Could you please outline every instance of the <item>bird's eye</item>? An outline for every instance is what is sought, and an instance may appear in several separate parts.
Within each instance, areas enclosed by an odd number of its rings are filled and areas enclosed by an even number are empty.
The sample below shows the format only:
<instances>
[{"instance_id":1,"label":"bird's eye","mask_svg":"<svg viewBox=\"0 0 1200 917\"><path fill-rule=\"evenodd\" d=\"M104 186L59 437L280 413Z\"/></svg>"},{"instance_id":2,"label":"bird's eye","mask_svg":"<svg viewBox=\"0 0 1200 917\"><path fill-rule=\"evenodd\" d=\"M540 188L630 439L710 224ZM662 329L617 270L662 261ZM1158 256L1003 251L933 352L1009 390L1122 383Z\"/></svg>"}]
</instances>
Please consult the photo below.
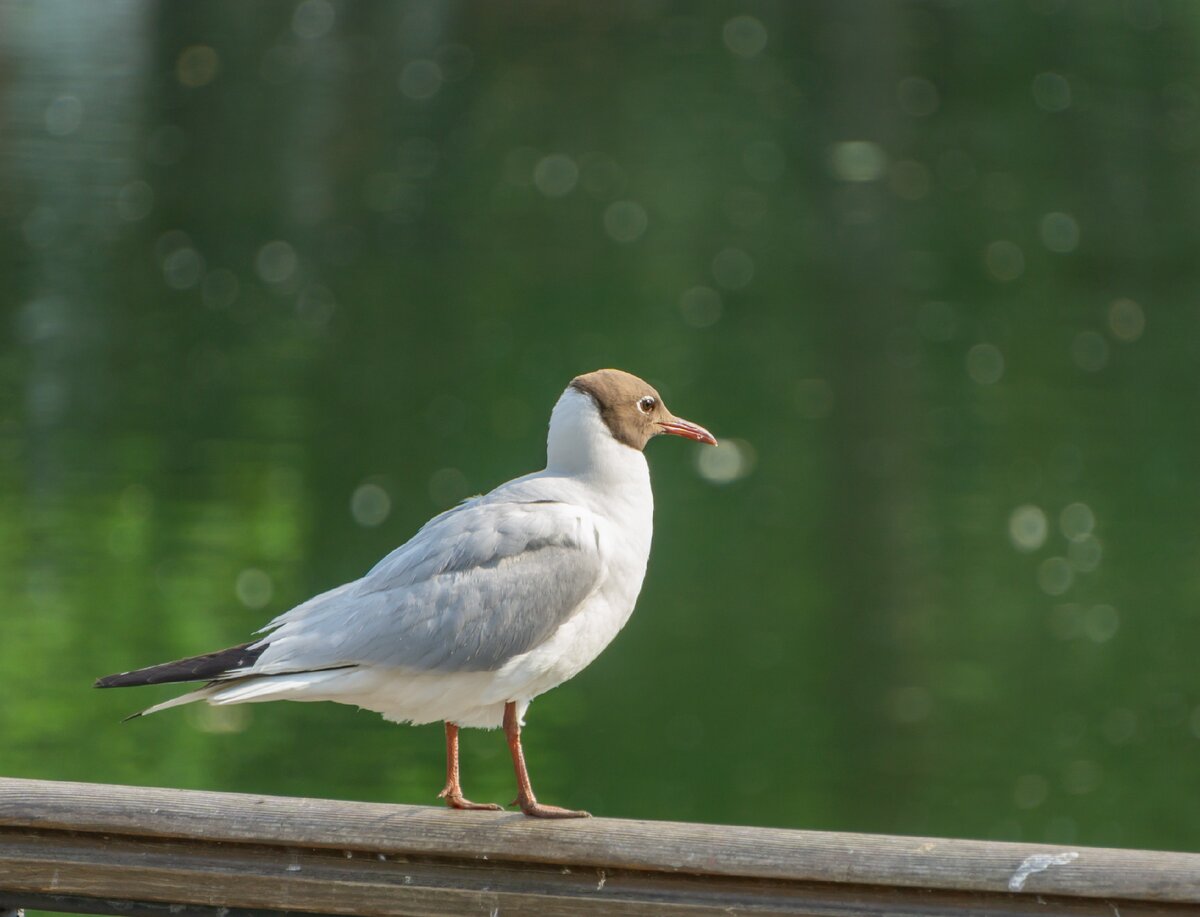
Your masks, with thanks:
<instances>
[{"instance_id":1,"label":"bird's eye","mask_svg":"<svg viewBox=\"0 0 1200 917\"><path fill-rule=\"evenodd\" d=\"M638 407L641 412L648 414L656 407L656 399L650 396L646 396L638 401Z\"/></svg>"}]
</instances>

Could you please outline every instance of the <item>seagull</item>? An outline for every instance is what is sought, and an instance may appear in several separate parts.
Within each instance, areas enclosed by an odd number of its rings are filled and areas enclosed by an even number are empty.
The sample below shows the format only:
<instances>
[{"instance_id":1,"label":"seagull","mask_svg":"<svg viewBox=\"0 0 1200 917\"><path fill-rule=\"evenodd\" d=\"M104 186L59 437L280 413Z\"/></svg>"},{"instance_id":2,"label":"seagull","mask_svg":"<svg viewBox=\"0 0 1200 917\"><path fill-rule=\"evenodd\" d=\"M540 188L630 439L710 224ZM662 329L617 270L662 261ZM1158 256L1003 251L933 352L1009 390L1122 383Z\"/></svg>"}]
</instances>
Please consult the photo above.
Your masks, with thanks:
<instances>
[{"instance_id":1,"label":"seagull","mask_svg":"<svg viewBox=\"0 0 1200 917\"><path fill-rule=\"evenodd\" d=\"M504 728L519 791L514 803L528 816L547 818L587 817L589 813L539 803L532 788L519 737L531 700L578 674L611 642L630 617L643 582L651 546L653 498L644 447L655 435L670 434L716 446L716 439L704 428L672 415L653 386L623 370L603 369L573 378L556 403L550 418L545 469L513 480L437 515L361 578L324 592L281 614L259 631L262 638L224 650L99 678L97 688L203 681L205 686L138 712L135 717L199 700L218 706L279 700L340 702L373 711L396 723L444 722L447 764L445 788L438 795L454 810L501 810L499 805L474 803L463 796L459 768L459 727Z\"/></svg>"}]
</instances>

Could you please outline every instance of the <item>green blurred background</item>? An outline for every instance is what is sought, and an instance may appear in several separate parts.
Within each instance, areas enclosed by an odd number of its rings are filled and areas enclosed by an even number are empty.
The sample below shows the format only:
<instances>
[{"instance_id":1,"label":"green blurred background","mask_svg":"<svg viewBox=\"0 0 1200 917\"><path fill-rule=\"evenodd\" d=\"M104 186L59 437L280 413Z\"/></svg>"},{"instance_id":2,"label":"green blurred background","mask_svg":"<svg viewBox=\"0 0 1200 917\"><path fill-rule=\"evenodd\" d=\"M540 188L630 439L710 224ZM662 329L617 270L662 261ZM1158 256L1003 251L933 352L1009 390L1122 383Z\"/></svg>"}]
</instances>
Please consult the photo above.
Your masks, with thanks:
<instances>
[{"instance_id":1,"label":"green blurred background","mask_svg":"<svg viewBox=\"0 0 1200 917\"><path fill-rule=\"evenodd\" d=\"M573 374L614 365L648 377L673 409L723 438L718 451L674 440L649 447L658 503L655 548L637 614L596 664L531 707L526 750L541 799L613 816L1183 849L1200 847L1200 755L1198 463L1200 8L1183 0L931 2L210 2L4 0L0 6L0 774L433 804L443 776L441 727L399 728L367 713L327 704L183 709L122 725L120 717L174 692L93 692L94 676L240 643L276 612L363 572L440 508L542 465L548 410ZM464 734L464 787L474 799L508 801L514 786L501 735Z\"/></svg>"}]
</instances>

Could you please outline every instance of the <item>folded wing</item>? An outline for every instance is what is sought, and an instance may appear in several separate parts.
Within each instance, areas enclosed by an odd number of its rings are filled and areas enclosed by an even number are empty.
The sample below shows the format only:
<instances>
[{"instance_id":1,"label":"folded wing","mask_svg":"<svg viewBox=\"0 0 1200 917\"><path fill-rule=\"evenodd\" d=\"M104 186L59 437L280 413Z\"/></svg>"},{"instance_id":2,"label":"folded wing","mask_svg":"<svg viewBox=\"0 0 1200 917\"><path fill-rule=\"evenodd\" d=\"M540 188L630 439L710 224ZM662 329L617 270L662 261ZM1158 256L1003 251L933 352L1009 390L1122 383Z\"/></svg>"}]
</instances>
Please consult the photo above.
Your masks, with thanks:
<instances>
[{"instance_id":1,"label":"folded wing","mask_svg":"<svg viewBox=\"0 0 1200 917\"><path fill-rule=\"evenodd\" d=\"M263 651L250 674L303 671L352 664L390 665L425 671L491 671L545 641L578 610L600 583L602 567L594 518L586 508L553 501L501 502L479 498L432 519L414 538L383 559L365 577L310 600L271 622Z\"/></svg>"}]
</instances>

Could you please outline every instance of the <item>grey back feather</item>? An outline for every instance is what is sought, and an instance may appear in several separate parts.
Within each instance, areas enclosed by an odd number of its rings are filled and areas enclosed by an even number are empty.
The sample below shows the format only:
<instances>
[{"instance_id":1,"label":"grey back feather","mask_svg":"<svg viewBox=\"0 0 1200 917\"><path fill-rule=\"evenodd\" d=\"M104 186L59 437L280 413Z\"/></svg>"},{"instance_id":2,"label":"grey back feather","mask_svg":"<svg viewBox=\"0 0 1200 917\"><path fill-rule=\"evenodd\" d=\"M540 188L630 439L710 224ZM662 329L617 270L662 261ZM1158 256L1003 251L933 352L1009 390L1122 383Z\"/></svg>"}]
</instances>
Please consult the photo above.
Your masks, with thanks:
<instances>
[{"instance_id":1,"label":"grey back feather","mask_svg":"<svg viewBox=\"0 0 1200 917\"><path fill-rule=\"evenodd\" d=\"M389 554L361 579L324 593L278 617L267 626L266 648L253 670L263 673L323 668L346 663L389 665L424 671L491 671L548 639L600 584L602 567L594 521L589 510L572 503L536 499L522 487L509 486L462 504L432 519L411 540Z\"/></svg>"}]
</instances>

